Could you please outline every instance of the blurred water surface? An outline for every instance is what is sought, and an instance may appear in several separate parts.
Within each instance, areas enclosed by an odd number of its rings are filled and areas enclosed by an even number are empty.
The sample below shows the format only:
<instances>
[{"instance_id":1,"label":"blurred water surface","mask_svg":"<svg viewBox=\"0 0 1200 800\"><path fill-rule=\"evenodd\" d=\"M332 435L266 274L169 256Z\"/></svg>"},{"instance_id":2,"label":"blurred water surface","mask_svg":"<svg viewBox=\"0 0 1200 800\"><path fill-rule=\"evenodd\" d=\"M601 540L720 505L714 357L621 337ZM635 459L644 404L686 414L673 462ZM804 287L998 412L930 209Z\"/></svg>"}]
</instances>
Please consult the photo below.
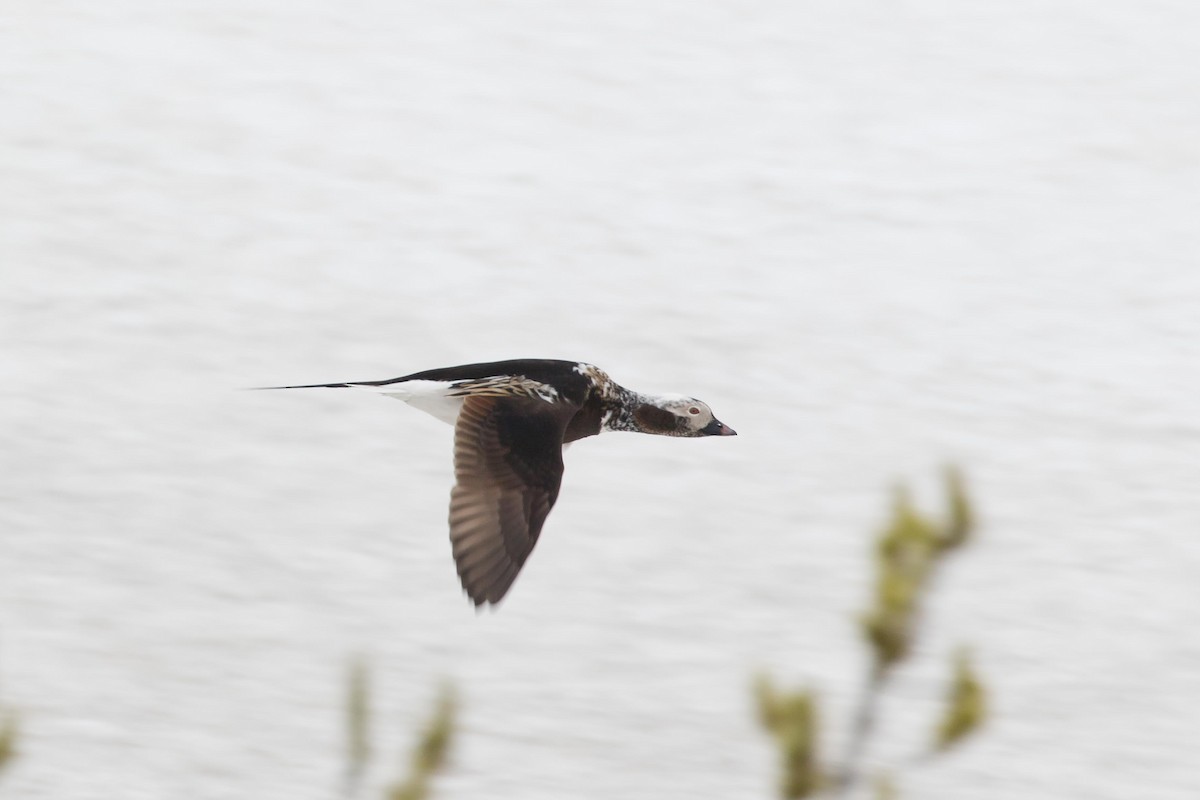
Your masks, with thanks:
<instances>
[{"instance_id":1,"label":"blurred water surface","mask_svg":"<svg viewBox=\"0 0 1200 800\"><path fill-rule=\"evenodd\" d=\"M904 797L1194 798L1200 784L1193 743L1200 730L1197 459L1200 344L1200 63L1197 6L1185 2L631 3L154 2L15 3L0 30L0 273L4 277L0 326L0 692L22 715L22 760L0 782L0 795L23 798L328 798L338 793L346 658L361 652L374 664L377 690L375 791L393 776L443 674L464 692L463 735L438 796L508 798L772 797L775 757L752 721L747 681L757 667L820 690L834 751L865 668L851 617L865 602L869 543L897 479L914 479L920 502L936 508L939 466L962 464L985 523L979 543L946 568L918 655L894 686L874 760L904 764L926 744L955 644L970 641L995 698L993 724L961 753L898 773ZM430 367L510 356L588 359L639 391L682 391L705 399L741 436L700 442L608 434L570 449L563 492L537 551L499 612L474 614L458 589L446 535L451 429L387 399L344 393L241 393L249 385L388 377Z\"/></svg>"}]
</instances>

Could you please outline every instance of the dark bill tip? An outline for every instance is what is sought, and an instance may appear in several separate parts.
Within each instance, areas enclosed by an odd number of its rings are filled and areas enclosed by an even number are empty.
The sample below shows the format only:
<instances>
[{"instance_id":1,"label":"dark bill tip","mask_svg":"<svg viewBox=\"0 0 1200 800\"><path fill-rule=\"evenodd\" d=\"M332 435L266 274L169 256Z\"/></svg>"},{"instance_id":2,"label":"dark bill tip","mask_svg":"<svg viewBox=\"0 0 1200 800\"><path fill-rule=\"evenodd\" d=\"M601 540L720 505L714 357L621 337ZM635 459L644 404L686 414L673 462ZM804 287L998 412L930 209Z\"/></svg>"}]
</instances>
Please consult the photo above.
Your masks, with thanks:
<instances>
[{"instance_id":1,"label":"dark bill tip","mask_svg":"<svg viewBox=\"0 0 1200 800\"><path fill-rule=\"evenodd\" d=\"M700 432L705 435L709 435L732 436L737 435L735 430L715 419L704 428Z\"/></svg>"}]
</instances>

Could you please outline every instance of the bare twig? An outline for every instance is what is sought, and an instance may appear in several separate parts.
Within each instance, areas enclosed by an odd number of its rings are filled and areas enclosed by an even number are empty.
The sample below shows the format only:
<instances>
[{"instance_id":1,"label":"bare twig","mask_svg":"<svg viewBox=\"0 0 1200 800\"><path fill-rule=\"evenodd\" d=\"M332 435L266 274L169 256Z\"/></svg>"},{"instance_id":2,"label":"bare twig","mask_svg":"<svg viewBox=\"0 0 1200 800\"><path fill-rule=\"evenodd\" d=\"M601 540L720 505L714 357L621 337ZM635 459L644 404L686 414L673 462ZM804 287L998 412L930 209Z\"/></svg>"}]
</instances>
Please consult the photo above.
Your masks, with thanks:
<instances>
[{"instance_id":1,"label":"bare twig","mask_svg":"<svg viewBox=\"0 0 1200 800\"><path fill-rule=\"evenodd\" d=\"M833 782L833 788L836 797L847 797L860 778L859 771L861 762L876 725L879 705L887 677L887 671L876 666L869 672L854 715L850 734L840 768Z\"/></svg>"}]
</instances>

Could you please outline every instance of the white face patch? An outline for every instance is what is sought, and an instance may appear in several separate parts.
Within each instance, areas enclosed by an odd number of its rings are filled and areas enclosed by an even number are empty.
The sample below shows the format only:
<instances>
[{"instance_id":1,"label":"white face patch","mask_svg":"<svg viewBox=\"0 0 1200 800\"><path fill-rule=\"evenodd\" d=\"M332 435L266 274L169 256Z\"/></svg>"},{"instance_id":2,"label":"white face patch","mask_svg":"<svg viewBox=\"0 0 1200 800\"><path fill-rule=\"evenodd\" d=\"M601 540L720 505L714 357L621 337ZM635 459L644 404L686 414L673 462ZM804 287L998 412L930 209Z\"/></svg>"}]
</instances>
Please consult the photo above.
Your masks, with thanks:
<instances>
[{"instance_id":1,"label":"white face patch","mask_svg":"<svg viewBox=\"0 0 1200 800\"><path fill-rule=\"evenodd\" d=\"M654 397L656 405L673 413L683 421L683 425L690 431L698 431L704 428L714 420L714 416L708 405L694 398L675 394L668 395L658 395Z\"/></svg>"}]
</instances>

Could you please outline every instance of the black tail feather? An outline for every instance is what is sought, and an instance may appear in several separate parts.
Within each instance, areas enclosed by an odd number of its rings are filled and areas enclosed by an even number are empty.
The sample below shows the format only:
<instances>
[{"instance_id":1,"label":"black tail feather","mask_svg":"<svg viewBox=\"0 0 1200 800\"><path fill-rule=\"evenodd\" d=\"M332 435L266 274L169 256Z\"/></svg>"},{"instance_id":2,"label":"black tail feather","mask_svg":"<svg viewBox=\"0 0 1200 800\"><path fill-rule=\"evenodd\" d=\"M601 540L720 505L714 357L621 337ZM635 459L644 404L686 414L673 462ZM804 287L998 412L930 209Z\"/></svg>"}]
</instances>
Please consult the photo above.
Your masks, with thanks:
<instances>
[{"instance_id":1,"label":"black tail feather","mask_svg":"<svg viewBox=\"0 0 1200 800\"><path fill-rule=\"evenodd\" d=\"M326 384L296 385L286 386L249 387L249 390L269 390L292 389L321 388L349 388L354 384L348 383L328 383Z\"/></svg>"}]
</instances>

